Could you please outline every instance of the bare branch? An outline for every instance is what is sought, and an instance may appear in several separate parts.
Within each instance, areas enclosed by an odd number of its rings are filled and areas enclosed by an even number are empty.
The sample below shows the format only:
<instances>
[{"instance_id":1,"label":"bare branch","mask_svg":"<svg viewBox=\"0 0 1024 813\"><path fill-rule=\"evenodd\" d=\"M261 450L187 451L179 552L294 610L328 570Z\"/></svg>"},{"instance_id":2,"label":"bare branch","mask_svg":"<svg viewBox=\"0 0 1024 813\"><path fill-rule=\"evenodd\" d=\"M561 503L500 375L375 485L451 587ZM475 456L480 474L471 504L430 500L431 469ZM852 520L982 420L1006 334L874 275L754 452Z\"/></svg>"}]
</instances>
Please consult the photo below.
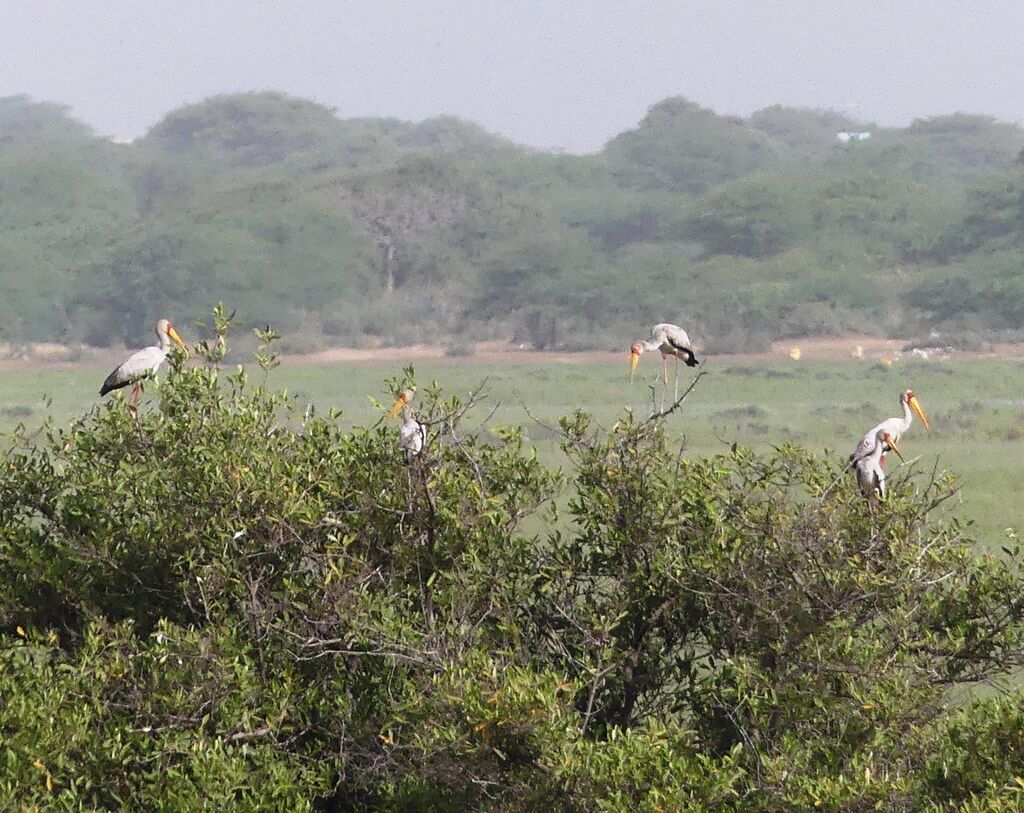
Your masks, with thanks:
<instances>
[{"instance_id":1,"label":"bare branch","mask_svg":"<svg viewBox=\"0 0 1024 813\"><path fill-rule=\"evenodd\" d=\"M696 386L699 381L707 373L702 369L693 379L681 395L668 408L653 412L641 425L647 425L662 419L678 410Z\"/></svg>"}]
</instances>

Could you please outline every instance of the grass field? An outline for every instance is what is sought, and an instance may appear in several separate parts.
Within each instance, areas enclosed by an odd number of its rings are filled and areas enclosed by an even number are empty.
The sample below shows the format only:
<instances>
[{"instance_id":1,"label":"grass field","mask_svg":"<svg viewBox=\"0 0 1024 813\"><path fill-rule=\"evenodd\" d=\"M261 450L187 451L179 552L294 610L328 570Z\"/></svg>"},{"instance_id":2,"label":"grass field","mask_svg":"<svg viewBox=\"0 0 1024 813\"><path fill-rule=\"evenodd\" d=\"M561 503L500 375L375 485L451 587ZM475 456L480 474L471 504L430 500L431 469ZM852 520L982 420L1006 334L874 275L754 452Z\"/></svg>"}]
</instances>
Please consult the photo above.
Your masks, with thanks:
<instances>
[{"instance_id":1,"label":"grass field","mask_svg":"<svg viewBox=\"0 0 1024 813\"><path fill-rule=\"evenodd\" d=\"M934 466L955 472L963 490L961 504L950 509L975 523L975 534L983 548L998 548L1008 527L1024 528L1024 440L1024 363L1008 360L898 362L890 368L868 361L739 363L724 357L706 361L706 374L681 411L668 419L695 456L723 450L733 441L763 449L789 441L845 458L862 434L879 419L899 414L898 393L905 388L915 389L932 423L931 433L916 422L901 444L907 458L921 456L917 465L929 471ZM486 378L490 398L479 411L482 416L498 403L490 424L522 424L542 455L555 461L557 445L549 432L529 419L519 401L545 423L580 406L592 412L600 422L610 423L627 405L645 414L650 406L647 384L661 368L656 359L644 358L640 370L648 378L629 385L627 359L623 358L500 364L465 358L416 364L416 378L421 387L436 378L449 393L463 394ZM20 423L37 424L49 412L60 422L85 413L99 400L96 391L108 368L86 367L0 370L0 432ZM388 400L384 379L401 374L402 363L360 363L322 366L285 364L271 374L271 383L326 411L332 406L342 410L347 424L369 423L381 418L369 399ZM681 385L690 379L685 367Z\"/></svg>"}]
</instances>

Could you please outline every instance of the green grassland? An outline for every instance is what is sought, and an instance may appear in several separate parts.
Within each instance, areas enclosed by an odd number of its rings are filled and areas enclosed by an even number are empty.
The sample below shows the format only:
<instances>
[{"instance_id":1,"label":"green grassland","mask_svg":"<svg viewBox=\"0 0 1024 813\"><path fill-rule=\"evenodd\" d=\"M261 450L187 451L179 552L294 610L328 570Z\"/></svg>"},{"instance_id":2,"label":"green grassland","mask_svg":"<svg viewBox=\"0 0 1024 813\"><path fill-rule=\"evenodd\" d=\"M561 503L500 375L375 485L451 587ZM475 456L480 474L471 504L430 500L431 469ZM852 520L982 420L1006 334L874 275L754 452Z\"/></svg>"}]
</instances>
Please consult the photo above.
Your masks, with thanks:
<instances>
[{"instance_id":1,"label":"green grassland","mask_svg":"<svg viewBox=\"0 0 1024 813\"><path fill-rule=\"evenodd\" d=\"M901 445L908 459L919 458L914 467L923 477L935 469L954 472L961 486L961 503L949 509L975 524L974 532L983 548L998 549L1008 527L1024 528L1024 402L1019 383L1024 373L1023 363L1010 360L898 362L890 368L868 361L742 363L722 357L708 359L703 368L707 372L681 410L668 419L693 455L712 454L735 442L763 450L790 441L841 460L876 421L899 413L897 398L903 388L915 389L933 425L929 433L916 421ZM476 410L480 418L490 415L488 426L521 425L542 457L553 462L559 459L556 435L548 428L557 417L582 407L607 426L628 407L642 413L650 410L650 389L661 366L656 359L644 357L636 383L629 385L625 353L620 364L592 360L494 364L472 359L444 360L416 365L415 374L420 388L436 379L449 394L464 395L485 380L488 397ZM302 404L311 403L322 412L338 409L347 425L368 424L383 418L378 403L390 402L385 380L403 375L400 363L360 363L319 366L285 364L271 373L270 386L288 389ZM85 414L100 400L95 392L107 369L85 366L70 369L0 370L0 430L8 431L18 423L35 426L48 414L61 423ZM691 372L683 368L681 386L689 380Z\"/></svg>"}]
</instances>

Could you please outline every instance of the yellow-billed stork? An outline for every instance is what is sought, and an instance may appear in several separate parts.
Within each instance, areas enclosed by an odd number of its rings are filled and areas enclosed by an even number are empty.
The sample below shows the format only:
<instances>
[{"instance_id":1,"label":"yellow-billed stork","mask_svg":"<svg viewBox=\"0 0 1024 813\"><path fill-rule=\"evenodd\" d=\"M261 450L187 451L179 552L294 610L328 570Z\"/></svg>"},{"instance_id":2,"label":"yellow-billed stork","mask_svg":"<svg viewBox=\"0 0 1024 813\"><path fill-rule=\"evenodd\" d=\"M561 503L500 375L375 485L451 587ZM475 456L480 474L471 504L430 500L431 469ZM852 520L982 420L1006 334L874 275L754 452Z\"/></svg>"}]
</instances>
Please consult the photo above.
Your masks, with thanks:
<instances>
[{"instance_id":1,"label":"yellow-billed stork","mask_svg":"<svg viewBox=\"0 0 1024 813\"><path fill-rule=\"evenodd\" d=\"M861 492L869 501L884 500L886 496L886 478L883 460L885 450L890 449L903 459L896 440L891 433L884 429L876 433L874 449L867 455L856 461L853 465Z\"/></svg>"},{"instance_id":2,"label":"yellow-billed stork","mask_svg":"<svg viewBox=\"0 0 1024 813\"><path fill-rule=\"evenodd\" d=\"M135 385L129 403L135 403L141 391L143 380L149 375L156 372L170 352L172 341L185 350L186 346L169 320L161 319L155 324L155 332L159 341L158 345L144 348L134 353L107 376L99 392L101 397L111 391L130 385Z\"/></svg>"},{"instance_id":3,"label":"yellow-billed stork","mask_svg":"<svg viewBox=\"0 0 1024 813\"><path fill-rule=\"evenodd\" d=\"M863 437L849 459L852 466L874 453L880 433L888 433L897 443L911 425L915 413L920 419L927 431L930 427L927 418L914 392L908 389L900 394L900 402L904 413L902 417L893 417L885 420L869 430ZM883 447L883 454L887 449Z\"/></svg>"}]
</instances>

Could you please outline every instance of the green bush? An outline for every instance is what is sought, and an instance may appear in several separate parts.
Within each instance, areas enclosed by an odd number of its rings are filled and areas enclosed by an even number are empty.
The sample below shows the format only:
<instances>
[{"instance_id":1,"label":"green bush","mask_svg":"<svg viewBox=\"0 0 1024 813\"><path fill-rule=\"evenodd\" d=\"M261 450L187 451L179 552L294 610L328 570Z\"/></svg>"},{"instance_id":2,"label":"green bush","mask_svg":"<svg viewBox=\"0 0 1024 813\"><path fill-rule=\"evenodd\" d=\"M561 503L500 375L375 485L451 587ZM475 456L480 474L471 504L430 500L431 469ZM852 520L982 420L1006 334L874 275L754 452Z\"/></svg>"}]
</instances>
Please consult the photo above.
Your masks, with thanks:
<instances>
[{"instance_id":1,"label":"green bush","mask_svg":"<svg viewBox=\"0 0 1024 813\"><path fill-rule=\"evenodd\" d=\"M871 508L834 465L792 446L762 457L741 448L708 459L688 459L668 438L664 425L685 402L644 420L628 413L606 432L577 412L557 427L568 462L564 473L543 466L515 429L476 432L470 419L482 392L459 399L422 386L416 403L428 437L425 452L405 466L388 422L351 430L267 388L276 333L259 332L257 382L243 369L220 371L230 319L218 309L215 338L196 347L198 364L176 352L166 377L151 386L152 404L135 413L114 397L66 428L50 425L12 437L0 475L0 798L6 806L70 809L230 810L663 810L701 807L741 811L908 809L999 789L1015 769L999 755L1019 740L1016 710L947 712L949 689L1006 674L1024 664L1024 605L1018 552L979 559L955 519L938 517L953 484L895 477L889 502ZM965 748L977 753L969 767L948 768ZM388 384L396 392L414 381L412 369Z\"/></svg>"}]
</instances>

